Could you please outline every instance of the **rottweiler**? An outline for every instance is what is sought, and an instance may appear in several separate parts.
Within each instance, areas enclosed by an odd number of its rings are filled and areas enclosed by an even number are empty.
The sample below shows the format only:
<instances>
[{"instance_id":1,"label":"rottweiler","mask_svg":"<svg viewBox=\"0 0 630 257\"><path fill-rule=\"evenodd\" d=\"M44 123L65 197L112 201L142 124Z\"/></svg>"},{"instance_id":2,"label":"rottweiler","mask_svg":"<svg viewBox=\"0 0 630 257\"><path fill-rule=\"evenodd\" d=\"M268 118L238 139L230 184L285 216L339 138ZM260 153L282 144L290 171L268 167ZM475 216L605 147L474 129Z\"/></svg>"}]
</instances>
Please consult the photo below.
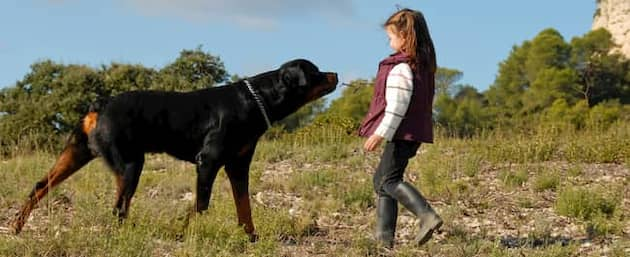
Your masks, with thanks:
<instances>
[{"instance_id":1,"label":"rottweiler","mask_svg":"<svg viewBox=\"0 0 630 257\"><path fill-rule=\"evenodd\" d=\"M131 200L136 190L145 160L145 153L166 153L178 159L196 164L197 179L194 211L201 212L208 209L213 183L220 168L223 167L230 181L238 217L238 221L253 242L256 238L251 212L248 187L249 169L257 143L272 122L280 120L292 113L302 106L333 91L338 83L337 73L331 72L320 72L317 66L308 60L298 59L283 64L277 69L226 85L188 92L144 91L132 91L92 104L89 111L72 131L61 154L46 176L38 181L11 225L14 232L19 233L36 204L53 188L95 158L102 157L115 176L117 192L113 213L122 221L128 216Z\"/></svg>"}]
</instances>

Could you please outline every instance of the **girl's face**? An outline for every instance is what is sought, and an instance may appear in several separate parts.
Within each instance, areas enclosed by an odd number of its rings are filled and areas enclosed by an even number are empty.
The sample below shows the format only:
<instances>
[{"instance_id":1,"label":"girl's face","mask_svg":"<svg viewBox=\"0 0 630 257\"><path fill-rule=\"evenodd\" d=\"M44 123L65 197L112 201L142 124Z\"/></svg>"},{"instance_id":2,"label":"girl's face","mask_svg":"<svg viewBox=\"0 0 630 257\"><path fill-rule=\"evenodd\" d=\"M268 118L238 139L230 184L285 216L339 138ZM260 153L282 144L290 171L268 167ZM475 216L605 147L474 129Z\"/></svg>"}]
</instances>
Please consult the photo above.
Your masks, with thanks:
<instances>
[{"instance_id":1,"label":"girl's face","mask_svg":"<svg viewBox=\"0 0 630 257\"><path fill-rule=\"evenodd\" d=\"M389 39L389 42L390 46L394 51L398 52L402 50L402 48L404 41L401 36L399 32L398 34L393 27L394 26L389 26L386 28L386 32Z\"/></svg>"}]
</instances>

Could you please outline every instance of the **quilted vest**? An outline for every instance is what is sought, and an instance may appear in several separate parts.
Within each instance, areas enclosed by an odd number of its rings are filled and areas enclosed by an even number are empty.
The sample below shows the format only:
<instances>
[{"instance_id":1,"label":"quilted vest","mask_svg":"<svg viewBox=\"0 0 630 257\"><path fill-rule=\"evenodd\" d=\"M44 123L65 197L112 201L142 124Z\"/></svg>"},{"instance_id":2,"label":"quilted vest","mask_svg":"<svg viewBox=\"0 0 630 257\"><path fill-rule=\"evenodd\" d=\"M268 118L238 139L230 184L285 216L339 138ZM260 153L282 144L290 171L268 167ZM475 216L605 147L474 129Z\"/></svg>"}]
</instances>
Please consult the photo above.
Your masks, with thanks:
<instances>
[{"instance_id":1,"label":"quilted vest","mask_svg":"<svg viewBox=\"0 0 630 257\"><path fill-rule=\"evenodd\" d=\"M417 71L413 71L413 92L408 109L397 130L393 138L396 139L428 143L433 143L432 107L434 94L434 73L429 71ZM380 62L374 86L374 92L368 112L363 120L359 130L359 135L365 137L372 135L384 117L386 104L385 94L387 77L390 71L398 64L409 61L409 59L404 53L395 53Z\"/></svg>"}]
</instances>

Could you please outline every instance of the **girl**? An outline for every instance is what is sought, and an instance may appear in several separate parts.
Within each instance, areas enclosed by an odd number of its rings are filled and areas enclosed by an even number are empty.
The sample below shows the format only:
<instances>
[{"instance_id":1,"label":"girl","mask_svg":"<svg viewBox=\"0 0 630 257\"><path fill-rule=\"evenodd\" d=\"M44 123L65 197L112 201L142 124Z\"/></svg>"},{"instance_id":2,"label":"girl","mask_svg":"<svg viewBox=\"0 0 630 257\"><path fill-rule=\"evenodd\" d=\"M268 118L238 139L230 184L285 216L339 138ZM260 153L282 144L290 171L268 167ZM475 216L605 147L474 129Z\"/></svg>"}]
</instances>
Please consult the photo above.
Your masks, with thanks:
<instances>
[{"instance_id":1,"label":"girl","mask_svg":"<svg viewBox=\"0 0 630 257\"><path fill-rule=\"evenodd\" d=\"M375 82L374 94L368 112L359 130L360 136L367 137L364 146L365 151L373 151L385 140L385 148L378 167L374 175L374 188L377 194L377 218L375 236L378 242L389 248L393 247L397 215L397 201L420 218L420 229L416 239L419 246L430 240L433 232L442 225L442 220L418 191L410 184L403 181L403 174L410 158L414 156L422 142L433 143L432 116L432 107L434 91L434 76L436 69L436 59L433 45L425 19L419 11L404 9L393 14L383 25L389 38L389 43L394 53L380 62Z\"/></svg>"}]
</instances>

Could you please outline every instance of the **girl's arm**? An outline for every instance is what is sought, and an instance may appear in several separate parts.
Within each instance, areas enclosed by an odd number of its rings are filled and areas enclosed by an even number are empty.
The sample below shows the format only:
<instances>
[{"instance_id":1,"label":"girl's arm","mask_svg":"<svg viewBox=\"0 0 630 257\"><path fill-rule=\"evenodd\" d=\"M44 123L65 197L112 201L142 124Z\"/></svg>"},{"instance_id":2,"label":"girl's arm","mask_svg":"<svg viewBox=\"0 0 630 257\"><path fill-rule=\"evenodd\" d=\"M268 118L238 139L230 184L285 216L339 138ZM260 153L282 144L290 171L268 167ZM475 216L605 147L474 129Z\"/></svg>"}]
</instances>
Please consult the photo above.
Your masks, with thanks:
<instances>
[{"instance_id":1,"label":"girl's arm","mask_svg":"<svg viewBox=\"0 0 630 257\"><path fill-rule=\"evenodd\" d=\"M388 75L386 82L386 89L385 93L386 105L385 114L383 119L373 134L379 135L388 141L391 141L407 111L413 91L413 75L410 66L405 63L400 63L393 68Z\"/></svg>"}]
</instances>

